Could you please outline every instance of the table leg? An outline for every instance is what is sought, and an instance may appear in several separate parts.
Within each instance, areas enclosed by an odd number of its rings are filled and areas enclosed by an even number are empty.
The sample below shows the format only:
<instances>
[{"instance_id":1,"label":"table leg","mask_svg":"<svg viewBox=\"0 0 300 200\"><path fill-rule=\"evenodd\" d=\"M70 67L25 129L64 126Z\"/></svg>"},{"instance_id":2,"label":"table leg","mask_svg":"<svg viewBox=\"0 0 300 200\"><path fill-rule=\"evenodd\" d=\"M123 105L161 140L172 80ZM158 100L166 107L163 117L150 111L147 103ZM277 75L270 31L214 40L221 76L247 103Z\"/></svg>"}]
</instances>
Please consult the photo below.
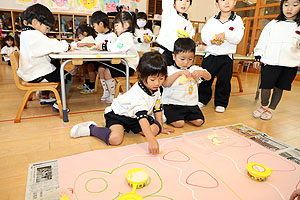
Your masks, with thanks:
<instances>
[{"instance_id":1,"label":"table leg","mask_svg":"<svg viewBox=\"0 0 300 200\"><path fill-rule=\"evenodd\" d=\"M126 91L130 90L129 89L129 66L126 60L125 59L121 59L121 61L126 67Z\"/></svg>"},{"instance_id":2,"label":"table leg","mask_svg":"<svg viewBox=\"0 0 300 200\"><path fill-rule=\"evenodd\" d=\"M61 96L63 112L63 120L64 122L68 122L69 121L68 119L68 115L66 101L65 83L64 70L64 69L67 63L71 62L73 60L67 60L63 62L60 69L61 88Z\"/></svg>"}]
</instances>

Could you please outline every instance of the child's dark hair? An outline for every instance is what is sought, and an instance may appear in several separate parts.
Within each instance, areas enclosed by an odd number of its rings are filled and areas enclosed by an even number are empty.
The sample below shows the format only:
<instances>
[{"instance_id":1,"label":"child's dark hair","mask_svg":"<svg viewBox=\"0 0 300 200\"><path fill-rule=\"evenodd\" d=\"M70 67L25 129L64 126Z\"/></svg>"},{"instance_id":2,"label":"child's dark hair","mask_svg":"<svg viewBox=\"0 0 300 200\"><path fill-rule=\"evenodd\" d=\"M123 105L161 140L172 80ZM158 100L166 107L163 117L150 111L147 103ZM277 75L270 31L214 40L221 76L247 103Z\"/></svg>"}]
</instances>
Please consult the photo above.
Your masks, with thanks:
<instances>
[{"instance_id":1,"label":"child's dark hair","mask_svg":"<svg viewBox=\"0 0 300 200\"><path fill-rule=\"evenodd\" d=\"M14 38L10 35L8 35L4 38L5 46L9 46L6 44L6 41L10 41L9 40L13 41L12 47L16 46L15 45Z\"/></svg>"},{"instance_id":2,"label":"child's dark hair","mask_svg":"<svg viewBox=\"0 0 300 200\"><path fill-rule=\"evenodd\" d=\"M289 0L281 0L280 7L280 13L276 19L276 20L281 21L285 21L286 19L286 18L283 12L283 4L287 1ZM295 22L296 22L299 27L300 25L300 12L298 12L296 16Z\"/></svg>"},{"instance_id":3,"label":"child's dark hair","mask_svg":"<svg viewBox=\"0 0 300 200\"><path fill-rule=\"evenodd\" d=\"M139 19L143 19L147 21L147 22L144 28L146 29L150 29L152 32L152 22L150 19L148 22L147 15L145 12L138 12L137 15L137 17L135 18Z\"/></svg>"},{"instance_id":4,"label":"child's dark hair","mask_svg":"<svg viewBox=\"0 0 300 200\"><path fill-rule=\"evenodd\" d=\"M155 75L162 75L166 77L167 77L167 63L164 56L157 51L153 51L155 52L148 52L143 54L141 58L137 67L137 69L138 79L147 82L147 78L150 76Z\"/></svg>"},{"instance_id":5,"label":"child's dark hair","mask_svg":"<svg viewBox=\"0 0 300 200\"><path fill-rule=\"evenodd\" d=\"M76 35L78 36L80 34L84 35L84 31L85 32L87 33L86 37L91 36L94 38L96 37L96 33L94 29L90 26L86 24L80 24L76 30Z\"/></svg>"},{"instance_id":6,"label":"child's dark hair","mask_svg":"<svg viewBox=\"0 0 300 200\"><path fill-rule=\"evenodd\" d=\"M95 23L100 24L100 22L102 22L104 27L106 28L110 28L109 25L109 20L108 15L101 11L97 11L93 13L91 17L91 23L93 24Z\"/></svg>"},{"instance_id":7,"label":"child's dark hair","mask_svg":"<svg viewBox=\"0 0 300 200\"><path fill-rule=\"evenodd\" d=\"M135 31L136 23L136 16L134 12L128 12L124 11L119 13L115 16L114 23L119 23L119 21L122 25L123 26L126 21L129 24L128 31L132 33L136 32Z\"/></svg>"},{"instance_id":8,"label":"child's dark hair","mask_svg":"<svg viewBox=\"0 0 300 200\"><path fill-rule=\"evenodd\" d=\"M190 38L179 38L175 41L174 46L174 50L173 52L175 55L181 52L191 52L195 53L196 47L196 45L194 41Z\"/></svg>"},{"instance_id":9,"label":"child's dark hair","mask_svg":"<svg viewBox=\"0 0 300 200\"><path fill-rule=\"evenodd\" d=\"M28 24L32 24L32 20L35 19L39 21L41 23L45 25L50 27L54 27L55 19L52 13L48 8L41 4L39 4L37 3L27 8L21 16L22 21L25 20L26 20Z\"/></svg>"},{"instance_id":10,"label":"child's dark hair","mask_svg":"<svg viewBox=\"0 0 300 200\"><path fill-rule=\"evenodd\" d=\"M192 5L192 0L190 0L190 5ZM175 2L178 0L174 0L174 5L175 3ZM216 0L217 2L219 1L217 0Z\"/></svg>"}]
</instances>

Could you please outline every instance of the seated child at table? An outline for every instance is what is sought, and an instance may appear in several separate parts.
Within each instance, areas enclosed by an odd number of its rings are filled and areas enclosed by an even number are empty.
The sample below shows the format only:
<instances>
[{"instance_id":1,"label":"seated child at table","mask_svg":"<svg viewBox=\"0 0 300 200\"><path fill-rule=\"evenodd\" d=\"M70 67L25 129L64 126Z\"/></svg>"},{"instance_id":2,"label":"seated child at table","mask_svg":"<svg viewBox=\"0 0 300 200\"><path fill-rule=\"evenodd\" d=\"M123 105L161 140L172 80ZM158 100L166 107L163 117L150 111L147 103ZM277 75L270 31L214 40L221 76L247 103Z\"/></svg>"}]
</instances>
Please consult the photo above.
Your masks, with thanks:
<instances>
[{"instance_id":1,"label":"seated child at table","mask_svg":"<svg viewBox=\"0 0 300 200\"><path fill-rule=\"evenodd\" d=\"M174 129L163 128L162 119L162 108L160 102L160 92L159 88L164 81L167 75L167 64L163 56L157 52L146 52L141 58L137 69L139 80L130 90L114 99L111 105L105 109L105 113L106 127L97 127L95 122L91 121L75 125L71 130L70 133L73 138L84 136L93 136L98 138L103 141L108 145L119 145L122 143L124 135L124 131L129 132L130 130L136 134L139 133L144 136L148 142L148 147L149 153L155 154L159 153L159 145L155 137L160 133L165 133L174 132ZM151 116L153 112L155 119Z\"/></svg>"},{"instance_id":2,"label":"seated child at table","mask_svg":"<svg viewBox=\"0 0 300 200\"><path fill-rule=\"evenodd\" d=\"M101 11L97 11L92 14L91 18L91 22L95 31L98 33L96 38L95 39L95 45L98 46L98 45L106 42L111 43L115 41L117 37L115 33L110 29L108 15ZM101 63L94 61L96 62L91 62L95 65L88 65L87 69L88 73L88 78L85 79L85 84L84 84L78 87L81 89L85 89L80 93L87 94L94 93L96 75L96 71L98 71L98 69L105 69L103 68L99 68L101 64ZM109 95L109 94L104 77L103 71L99 70L100 81L102 85L103 89L103 95L100 100L105 100Z\"/></svg>"},{"instance_id":3,"label":"seated child at table","mask_svg":"<svg viewBox=\"0 0 300 200\"><path fill-rule=\"evenodd\" d=\"M139 12L137 15L137 27L135 30L134 40L136 47L139 52L147 52L151 51L150 44L154 39L154 35L152 31L152 23L149 23L152 21L149 21L148 22L146 13L142 12Z\"/></svg>"},{"instance_id":4,"label":"seated child at table","mask_svg":"<svg viewBox=\"0 0 300 200\"><path fill-rule=\"evenodd\" d=\"M9 57L12 52L14 51L18 51L18 48L15 46L14 39L12 36L9 35L4 38L5 44L5 45L1 50L1 54L3 57L5 62L7 62L9 66L11 66L10 59Z\"/></svg>"},{"instance_id":5,"label":"seated child at table","mask_svg":"<svg viewBox=\"0 0 300 200\"><path fill-rule=\"evenodd\" d=\"M194 64L195 51L196 47L195 43L192 39L188 38L180 38L175 41L174 48L173 57L175 64L168 67L168 76L163 84L164 88L162 96L162 103L164 107L164 114L167 120L167 123L173 126L178 128L183 127L186 121L187 121L196 126L201 126L204 122L204 117L198 105L198 94L197 85L199 81L205 80L209 80L211 77L210 73L206 70Z\"/></svg>"},{"instance_id":6,"label":"seated child at table","mask_svg":"<svg viewBox=\"0 0 300 200\"><path fill-rule=\"evenodd\" d=\"M121 12L116 15L114 20L115 26L115 30L118 37L116 41L112 43L106 42L101 44L96 47L99 50L103 50L107 51L114 52L124 53L132 55L137 55L133 58L125 58L129 66L129 75L131 76L134 74L139 58L136 48L134 44L133 35L135 31L136 23L136 18L134 13L130 12ZM100 67L99 72L103 74L109 94L105 100L106 103L111 103L114 98L115 92L115 82L114 77L126 77L126 66L123 64L113 64L101 62L105 65Z\"/></svg>"},{"instance_id":7,"label":"seated child at table","mask_svg":"<svg viewBox=\"0 0 300 200\"><path fill-rule=\"evenodd\" d=\"M29 7L24 11L25 13L22 20L26 20L27 26L23 26L20 38L20 66L17 73L23 80L29 82L33 83L46 82L60 82L60 60L56 59L51 59L49 56L50 53L55 53L64 52L70 50L71 46L64 40L60 41L56 39L51 39L46 36L46 34L54 24L55 20L53 15L49 9L43 5L37 3ZM66 94L68 94L70 88L72 83L72 77L69 73L66 77ZM55 111L59 111L57 103L54 103L52 107Z\"/></svg>"}]
</instances>

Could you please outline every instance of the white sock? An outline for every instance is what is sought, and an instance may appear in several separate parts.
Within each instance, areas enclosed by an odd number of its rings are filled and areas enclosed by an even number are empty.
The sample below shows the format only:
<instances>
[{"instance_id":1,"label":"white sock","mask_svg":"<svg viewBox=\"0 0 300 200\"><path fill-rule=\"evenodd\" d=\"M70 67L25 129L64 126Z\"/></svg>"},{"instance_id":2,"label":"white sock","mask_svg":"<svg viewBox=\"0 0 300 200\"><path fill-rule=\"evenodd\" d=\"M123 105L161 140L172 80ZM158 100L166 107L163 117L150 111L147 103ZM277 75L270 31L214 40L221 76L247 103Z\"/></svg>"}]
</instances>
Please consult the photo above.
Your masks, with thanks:
<instances>
[{"instance_id":1,"label":"white sock","mask_svg":"<svg viewBox=\"0 0 300 200\"><path fill-rule=\"evenodd\" d=\"M109 93L106 82L104 79L100 79L101 85L102 83L103 91L103 97L108 97L109 95Z\"/></svg>"},{"instance_id":2,"label":"white sock","mask_svg":"<svg viewBox=\"0 0 300 200\"><path fill-rule=\"evenodd\" d=\"M112 79L106 80L106 82L107 88L110 94L110 95L114 96L115 94L115 81L112 77Z\"/></svg>"}]
</instances>

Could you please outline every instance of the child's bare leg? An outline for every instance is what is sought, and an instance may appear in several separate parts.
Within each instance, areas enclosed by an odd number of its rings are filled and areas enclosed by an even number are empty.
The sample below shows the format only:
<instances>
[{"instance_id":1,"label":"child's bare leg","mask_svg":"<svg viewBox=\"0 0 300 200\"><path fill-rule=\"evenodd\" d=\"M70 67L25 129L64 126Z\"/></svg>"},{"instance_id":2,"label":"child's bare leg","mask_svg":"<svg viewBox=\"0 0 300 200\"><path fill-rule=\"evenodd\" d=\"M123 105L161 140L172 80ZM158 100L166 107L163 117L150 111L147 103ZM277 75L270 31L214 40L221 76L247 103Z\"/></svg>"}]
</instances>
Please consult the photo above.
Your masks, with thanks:
<instances>
[{"instance_id":1,"label":"child's bare leg","mask_svg":"<svg viewBox=\"0 0 300 200\"><path fill-rule=\"evenodd\" d=\"M152 132L154 137L158 135L161 131L162 128L160 124L158 124L160 123L156 121L155 123L150 126L151 130L151 132ZM140 132L141 135L145 136L143 132Z\"/></svg>"},{"instance_id":2,"label":"child's bare leg","mask_svg":"<svg viewBox=\"0 0 300 200\"><path fill-rule=\"evenodd\" d=\"M171 123L170 124L176 128L180 128L184 127L185 122L183 121L185 120L179 120Z\"/></svg>"},{"instance_id":3,"label":"child's bare leg","mask_svg":"<svg viewBox=\"0 0 300 200\"><path fill-rule=\"evenodd\" d=\"M104 68L104 78L105 80L109 80L113 78L112 77L109 69L108 68Z\"/></svg>"},{"instance_id":4,"label":"child's bare leg","mask_svg":"<svg viewBox=\"0 0 300 200\"><path fill-rule=\"evenodd\" d=\"M87 64L85 63L81 66L84 76L85 79L89 79L88 71L87 66Z\"/></svg>"},{"instance_id":5,"label":"child's bare leg","mask_svg":"<svg viewBox=\"0 0 300 200\"><path fill-rule=\"evenodd\" d=\"M90 79L90 82L95 82L96 75L95 70L94 64L92 63L88 63L87 67L88 75Z\"/></svg>"},{"instance_id":6,"label":"child's bare leg","mask_svg":"<svg viewBox=\"0 0 300 200\"><path fill-rule=\"evenodd\" d=\"M193 120L189 121L190 123L198 127L202 125L204 122L202 119L195 119L197 120Z\"/></svg>"},{"instance_id":7,"label":"child's bare leg","mask_svg":"<svg viewBox=\"0 0 300 200\"><path fill-rule=\"evenodd\" d=\"M104 73L105 69L101 64L98 69L98 74L99 72L100 79L104 79Z\"/></svg>"},{"instance_id":8,"label":"child's bare leg","mask_svg":"<svg viewBox=\"0 0 300 200\"><path fill-rule=\"evenodd\" d=\"M117 146L115 145L120 145L122 143L124 136L124 127L122 125L116 124L111 126L110 127L111 133L109 139L109 144L112 145Z\"/></svg>"}]
</instances>

